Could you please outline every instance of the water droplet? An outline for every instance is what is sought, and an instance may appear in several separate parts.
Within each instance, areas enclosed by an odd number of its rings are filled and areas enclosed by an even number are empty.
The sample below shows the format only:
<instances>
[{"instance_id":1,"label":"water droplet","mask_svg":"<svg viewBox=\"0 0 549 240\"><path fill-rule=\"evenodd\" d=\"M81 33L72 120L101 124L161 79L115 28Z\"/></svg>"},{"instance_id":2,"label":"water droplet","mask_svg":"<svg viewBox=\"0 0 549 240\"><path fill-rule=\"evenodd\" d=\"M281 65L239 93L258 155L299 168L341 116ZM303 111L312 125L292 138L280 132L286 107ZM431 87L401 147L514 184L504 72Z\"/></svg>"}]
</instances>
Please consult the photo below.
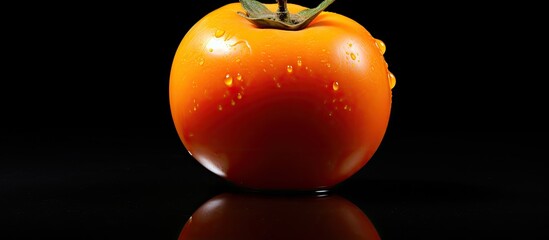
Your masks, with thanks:
<instances>
[{"instance_id":1,"label":"water droplet","mask_svg":"<svg viewBox=\"0 0 549 240\"><path fill-rule=\"evenodd\" d=\"M239 91L239 93L237 93L237 99L240 99L238 100L242 99L242 95Z\"/></svg>"},{"instance_id":2,"label":"water droplet","mask_svg":"<svg viewBox=\"0 0 549 240\"><path fill-rule=\"evenodd\" d=\"M223 30L218 29L215 33L215 37L218 38L222 37L224 35L225 31Z\"/></svg>"},{"instance_id":3,"label":"water droplet","mask_svg":"<svg viewBox=\"0 0 549 240\"><path fill-rule=\"evenodd\" d=\"M235 100L231 99L231 106L235 106L236 104Z\"/></svg>"},{"instance_id":4,"label":"water droplet","mask_svg":"<svg viewBox=\"0 0 549 240\"><path fill-rule=\"evenodd\" d=\"M344 110L348 110L349 106L347 105L345 105L344 108Z\"/></svg>"},{"instance_id":5,"label":"water droplet","mask_svg":"<svg viewBox=\"0 0 549 240\"><path fill-rule=\"evenodd\" d=\"M213 48L209 48L208 50L209 52L213 52Z\"/></svg>"},{"instance_id":6,"label":"water droplet","mask_svg":"<svg viewBox=\"0 0 549 240\"><path fill-rule=\"evenodd\" d=\"M231 87L233 84L233 78L229 75L231 74L227 74L225 77L224 82L226 86Z\"/></svg>"},{"instance_id":7,"label":"water droplet","mask_svg":"<svg viewBox=\"0 0 549 240\"><path fill-rule=\"evenodd\" d=\"M389 72L388 75L390 86L391 90L392 89L395 87L396 83L396 78L393 73Z\"/></svg>"},{"instance_id":8,"label":"water droplet","mask_svg":"<svg viewBox=\"0 0 549 240\"><path fill-rule=\"evenodd\" d=\"M218 110L220 111L224 110L223 109L222 105L218 105Z\"/></svg>"},{"instance_id":9,"label":"water droplet","mask_svg":"<svg viewBox=\"0 0 549 240\"><path fill-rule=\"evenodd\" d=\"M383 54L384 54L386 50L386 46L384 42L378 39L376 39L375 44L379 49L382 55Z\"/></svg>"},{"instance_id":10,"label":"water droplet","mask_svg":"<svg viewBox=\"0 0 549 240\"><path fill-rule=\"evenodd\" d=\"M300 67L302 66L302 61L301 57L298 57L297 60L297 66Z\"/></svg>"},{"instance_id":11,"label":"water droplet","mask_svg":"<svg viewBox=\"0 0 549 240\"><path fill-rule=\"evenodd\" d=\"M272 78L272 79L275 84L277 88L281 88L281 84L278 80L276 76L275 76L273 77Z\"/></svg>"},{"instance_id":12,"label":"water droplet","mask_svg":"<svg viewBox=\"0 0 549 240\"><path fill-rule=\"evenodd\" d=\"M204 63L206 61L202 58L200 58L199 60L199 64L201 67Z\"/></svg>"},{"instance_id":13,"label":"water droplet","mask_svg":"<svg viewBox=\"0 0 549 240\"><path fill-rule=\"evenodd\" d=\"M293 71L293 66L292 65L288 65L287 67L287 71L288 73L292 73Z\"/></svg>"},{"instance_id":14,"label":"water droplet","mask_svg":"<svg viewBox=\"0 0 549 240\"><path fill-rule=\"evenodd\" d=\"M240 57L239 59L238 57L235 61L236 63L240 63L241 61Z\"/></svg>"},{"instance_id":15,"label":"water droplet","mask_svg":"<svg viewBox=\"0 0 549 240\"><path fill-rule=\"evenodd\" d=\"M357 57L355 53L350 53L350 56L352 60L356 60Z\"/></svg>"},{"instance_id":16,"label":"water droplet","mask_svg":"<svg viewBox=\"0 0 549 240\"><path fill-rule=\"evenodd\" d=\"M197 107L195 105L193 108L194 111L197 111Z\"/></svg>"},{"instance_id":17,"label":"water droplet","mask_svg":"<svg viewBox=\"0 0 549 240\"><path fill-rule=\"evenodd\" d=\"M243 79L241 74L239 72L236 77L236 78L238 81L242 81Z\"/></svg>"},{"instance_id":18,"label":"water droplet","mask_svg":"<svg viewBox=\"0 0 549 240\"><path fill-rule=\"evenodd\" d=\"M333 81L332 87L334 91L338 91L339 87L339 84L336 80L334 83Z\"/></svg>"}]
</instances>

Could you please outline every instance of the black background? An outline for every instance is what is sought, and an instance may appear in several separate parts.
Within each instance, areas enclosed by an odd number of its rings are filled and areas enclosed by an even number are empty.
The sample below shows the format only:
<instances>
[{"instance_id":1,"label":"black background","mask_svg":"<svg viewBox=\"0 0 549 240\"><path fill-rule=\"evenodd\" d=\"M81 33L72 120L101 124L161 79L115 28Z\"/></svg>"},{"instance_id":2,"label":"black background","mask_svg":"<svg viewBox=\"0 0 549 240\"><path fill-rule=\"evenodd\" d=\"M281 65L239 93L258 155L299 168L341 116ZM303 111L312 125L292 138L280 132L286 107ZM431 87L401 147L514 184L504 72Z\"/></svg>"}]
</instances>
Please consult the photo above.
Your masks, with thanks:
<instances>
[{"instance_id":1,"label":"black background","mask_svg":"<svg viewBox=\"0 0 549 240\"><path fill-rule=\"evenodd\" d=\"M54 238L89 239L176 239L185 222L202 203L220 193L232 190L225 182L203 168L190 157L178 138L170 116L168 98L169 71L176 48L188 29L205 14L231 1L180 1L171 3L156 1L119 4L93 2L56 4L52 3L14 4L2 10L2 79L0 85L0 228L7 239ZM393 92L393 106L390 124L384 142L374 157L360 172L333 190L354 203L370 217L383 239L478 239L519 237L533 239L547 239L549 223L546 142L547 127L545 82L547 78L541 7L523 3L484 5L466 1L437 3L384 1L358 2L338 0L327 9L354 19L387 44L386 61L398 80ZM313 8L319 1L293 1Z\"/></svg>"}]
</instances>

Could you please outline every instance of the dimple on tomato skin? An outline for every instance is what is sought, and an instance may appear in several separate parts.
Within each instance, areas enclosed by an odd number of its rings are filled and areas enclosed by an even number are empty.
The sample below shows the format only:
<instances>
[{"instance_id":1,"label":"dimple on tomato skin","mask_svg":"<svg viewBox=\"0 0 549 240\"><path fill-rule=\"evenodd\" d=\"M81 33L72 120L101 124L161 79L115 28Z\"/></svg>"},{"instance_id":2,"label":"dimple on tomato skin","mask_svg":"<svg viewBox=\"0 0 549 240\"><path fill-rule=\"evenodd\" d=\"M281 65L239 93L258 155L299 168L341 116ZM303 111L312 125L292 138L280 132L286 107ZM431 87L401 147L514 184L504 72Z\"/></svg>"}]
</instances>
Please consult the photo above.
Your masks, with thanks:
<instances>
[{"instance_id":1,"label":"dimple on tomato skin","mask_svg":"<svg viewBox=\"0 0 549 240\"><path fill-rule=\"evenodd\" d=\"M243 10L240 4L232 3L215 10L196 23L187 33L180 43L173 60L169 87L171 112L177 132L189 153L207 169L235 184L247 188L277 190L313 190L330 188L350 177L360 169L370 160L381 143L388 124L391 107L391 74L383 56L386 47L358 23L342 15L325 11L315 18L307 28L296 31L259 28L235 13ZM305 8L298 5L288 4L290 12L297 12ZM276 4L265 4L272 10L276 10Z\"/></svg>"}]
</instances>

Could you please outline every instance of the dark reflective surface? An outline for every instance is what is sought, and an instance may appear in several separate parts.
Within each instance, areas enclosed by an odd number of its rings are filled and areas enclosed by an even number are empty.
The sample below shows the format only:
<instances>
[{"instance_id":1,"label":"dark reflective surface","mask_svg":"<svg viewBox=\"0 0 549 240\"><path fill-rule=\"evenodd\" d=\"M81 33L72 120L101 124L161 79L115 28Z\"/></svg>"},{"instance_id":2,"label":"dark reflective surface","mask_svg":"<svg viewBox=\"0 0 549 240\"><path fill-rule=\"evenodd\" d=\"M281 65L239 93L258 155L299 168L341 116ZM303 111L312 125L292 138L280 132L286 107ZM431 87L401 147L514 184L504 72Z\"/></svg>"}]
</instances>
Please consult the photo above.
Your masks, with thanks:
<instances>
[{"instance_id":1,"label":"dark reflective surface","mask_svg":"<svg viewBox=\"0 0 549 240\"><path fill-rule=\"evenodd\" d=\"M534 140L524 140L522 144L509 144L495 136L482 139L479 133L476 140L463 141L458 137L415 136L408 138L388 136L386 143L367 166L348 180L332 189L328 194L334 198L313 198L309 195L249 192L234 188L201 166L181 149L179 145L169 146L170 141L177 142L177 136L163 138L158 143L147 139L155 134L149 134L147 138L124 138L112 133L109 138L85 138L89 135L75 135L71 139L37 136L35 142L12 135L1 153L0 184L0 220L4 239L30 239L45 238L68 239L141 239L176 240L181 237L192 239L199 234L226 234L226 237L251 237L241 234L274 236L290 232L294 234L321 234L326 238L339 234L348 234L350 240L354 236L372 236L374 229L383 240L414 239L547 239L549 200L546 162L543 157L543 146ZM192 215L194 223L185 225Z\"/></svg>"},{"instance_id":2,"label":"dark reflective surface","mask_svg":"<svg viewBox=\"0 0 549 240\"><path fill-rule=\"evenodd\" d=\"M223 193L214 197L203 204L193 213L184 226L178 240L220 239L233 240L281 239L350 240L375 240L380 239L374 225L363 211L350 201L338 195L333 194L296 196L240 193Z\"/></svg>"}]
</instances>

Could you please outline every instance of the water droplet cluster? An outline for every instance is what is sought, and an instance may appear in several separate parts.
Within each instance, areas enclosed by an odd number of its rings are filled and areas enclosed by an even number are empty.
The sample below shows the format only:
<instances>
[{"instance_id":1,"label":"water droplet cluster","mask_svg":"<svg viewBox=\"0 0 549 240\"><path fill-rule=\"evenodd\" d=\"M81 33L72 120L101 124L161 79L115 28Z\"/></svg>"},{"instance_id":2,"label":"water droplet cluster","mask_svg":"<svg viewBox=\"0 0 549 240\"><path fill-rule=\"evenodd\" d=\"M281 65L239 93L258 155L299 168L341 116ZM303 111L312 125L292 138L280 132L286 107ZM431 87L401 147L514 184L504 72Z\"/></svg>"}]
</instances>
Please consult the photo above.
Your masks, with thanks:
<instances>
[{"instance_id":1,"label":"water droplet cluster","mask_svg":"<svg viewBox=\"0 0 549 240\"><path fill-rule=\"evenodd\" d=\"M243 100L245 86L240 82L243 82L243 76L239 73L234 74L230 73L226 73L221 79L227 89L223 94L223 99L227 99L226 101L217 105L217 110L222 111L230 107L234 107L238 105L238 101ZM215 51L226 50L242 44L251 52L251 48L245 40L234 41L223 29L218 29L213 33L214 39L219 39L223 42L215 41L210 41L206 49L210 53L215 53ZM329 79L325 86L328 90L330 87L334 94L330 100L325 100L324 104L330 103L334 104L333 110L328 113L329 116L333 116L335 111L339 110L352 111L352 106L348 103L344 103L344 97L336 97L336 93L343 94L341 91L340 81L336 80L332 80L330 86ZM287 74L293 74L296 68L301 68L311 74L313 70L305 64L301 56L297 56L294 64L289 64L285 67ZM345 53L348 60L357 63L361 62L361 58L360 53L353 49L353 43L348 43ZM273 62L272 57L265 52L260 53L266 56L259 61L269 64L260 70L266 73L271 69L275 69ZM394 74L388 70L387 64L387 78L390 89L394 88L396 84L396 78ZM375 45L383 56L387 49L385 43L379 39L375 39ZM274 75L272 79L276 88L283 88L284 85L281 79L287 79ZM325 58L318 59L326 68L331 68L332 64ZM200 66L205 65L205 59L201 56L197 61ZM327 49L322 49L322 56L329 56ZM192 111L196 111L199 109L199 106L196 101ZM233 61L240 63L241 59L237 58Z\"/></svg>"},{"instance_id":2,"label":"water droplet cluster","mask_svg":"<svg viewBox=\"0 0 549 240\"><path fill-rule=\"evenodd\" d=\"M223 77L223 83L226 88L223 94L223 99L227 99L226 101L218 105L218 111L223 111L225 107L232 106L230 107L235 107L238 101L242 100L244 95L245 85L243 84L244 80L243 76L239 73L234 74L228 73Z\"/></svg>"},{"instance_id":3,"label":"water droplet cluster","mask_svg":"<svg viewBox=\"0 0 549 240\"><path fill-rule=\"evenodd\" d=\"M388 70L387 76L388 78L388 83L390 87L390 89L393 89L395 87L396 83L396 78L394 74ZM382 55L384 55L387 49L385 44L382 40L378 39L376 39L375 42L375 44L379 50Z\"/></svg>"}]
</instances>

